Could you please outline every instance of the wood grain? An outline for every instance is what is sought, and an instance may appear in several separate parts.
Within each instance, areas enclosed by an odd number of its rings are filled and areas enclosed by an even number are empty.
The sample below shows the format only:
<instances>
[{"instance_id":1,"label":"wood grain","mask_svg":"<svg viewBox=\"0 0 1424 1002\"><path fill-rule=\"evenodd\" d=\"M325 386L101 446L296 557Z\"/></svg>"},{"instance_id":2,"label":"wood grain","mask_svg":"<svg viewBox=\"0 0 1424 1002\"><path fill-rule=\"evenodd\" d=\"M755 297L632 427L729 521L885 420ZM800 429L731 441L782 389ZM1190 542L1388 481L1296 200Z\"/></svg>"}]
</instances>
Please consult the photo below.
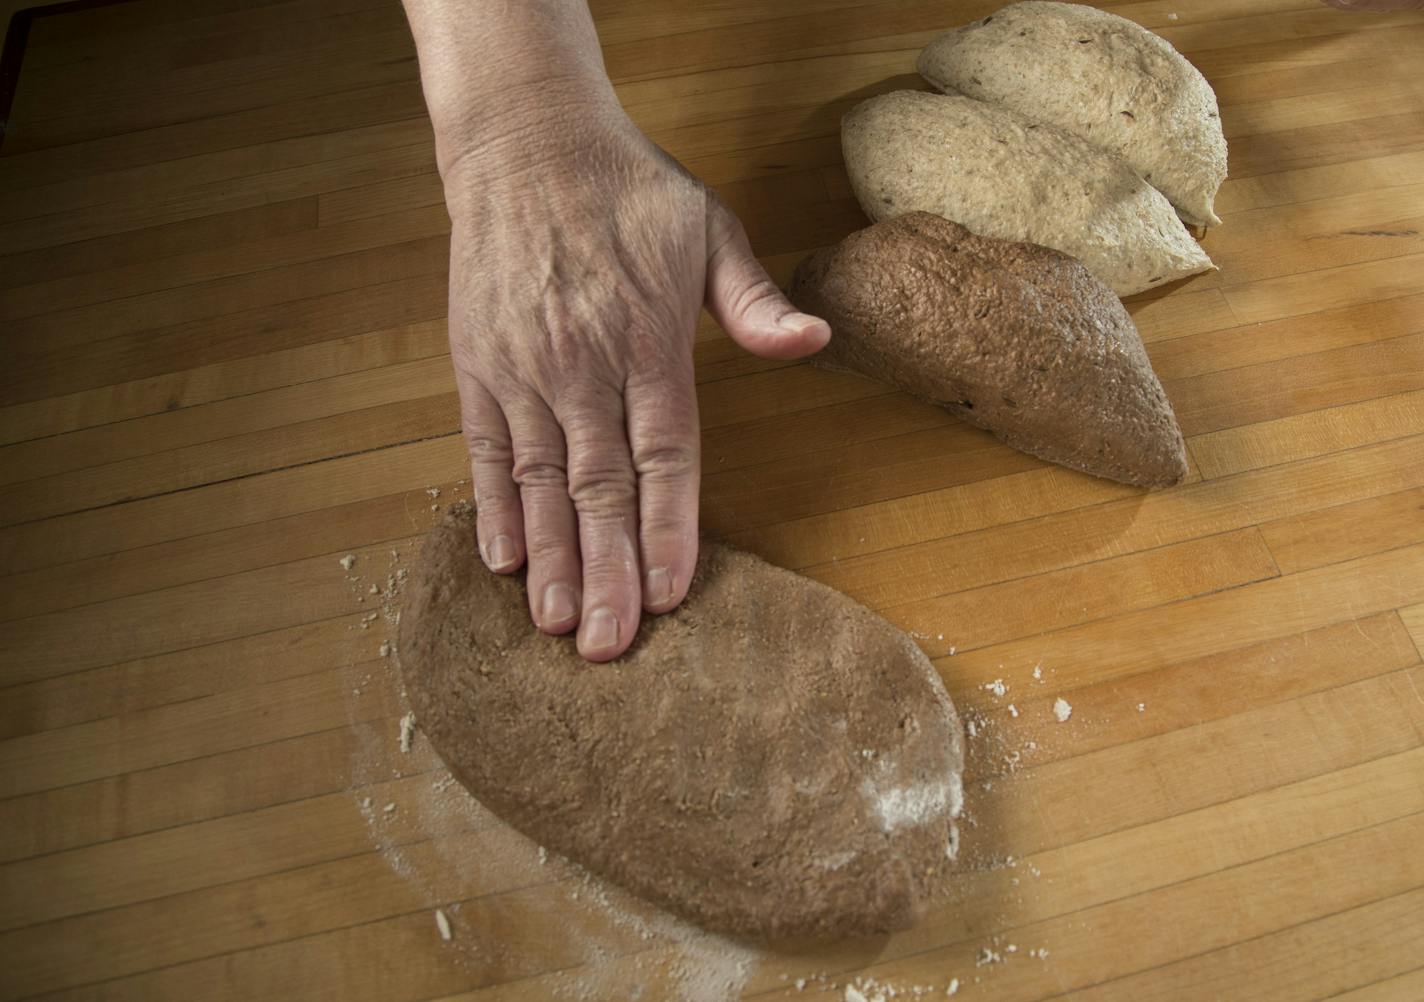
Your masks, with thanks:
<instances>
[{"instance_id":1,"label":"wood grain","mask_svg":"<svg viewBox=\"0 0 1424 1002\"><path fill-rule=\"evenodd\" d=\"M965 862L919 926L872 942L782 945L747 953L703 941L531 845L462 795L422 737L402 752L392 596L443 506L470 495L445 324L448 226L409 36L397 5L383 0L131 0L36 15L0 163L0 613L0 999L266 998L448 1000L847 998L845 988L995 999L1177 1000L1185 997L1400 1002L1424 997L1424 320L1424 14L1347 15L1310 0L1101 3L1172 40L1217 88L1232 166L1216 206L1226 222L1203 240L1220 270L1128 302L1187 436L1191 472L1181 487L1151 494L1044 464L866 379L745 356L703 316L695 336L706 527L873 606L923 646L970 725ZM608 68L633 119L722 195L779 281L804 254L863 225L839 156L838 115L868 94L912 85L915 51L942 28L993 12L995 0L594 1Z\"/></svg>"}]
</instances>

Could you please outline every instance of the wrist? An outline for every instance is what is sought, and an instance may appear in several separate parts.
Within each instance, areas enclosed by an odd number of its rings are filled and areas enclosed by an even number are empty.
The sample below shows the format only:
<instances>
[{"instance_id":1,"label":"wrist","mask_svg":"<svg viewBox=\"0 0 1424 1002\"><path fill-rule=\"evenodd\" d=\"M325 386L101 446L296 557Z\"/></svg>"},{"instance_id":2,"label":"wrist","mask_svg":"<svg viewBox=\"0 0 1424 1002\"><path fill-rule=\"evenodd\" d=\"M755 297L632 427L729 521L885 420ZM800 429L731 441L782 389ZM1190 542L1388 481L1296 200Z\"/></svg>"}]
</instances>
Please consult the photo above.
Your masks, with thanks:
<instances>
[{"instance_id":1,"label":"wrist","mask_svg":"<svg viewBox=\"0 0 1424 1002\"><path fill-rule=\"evenodd\" d=\"M645 139L618 104L571 99L557 102L542 100L537 108L528 108L474 129L463 127L443 142L438 142L441 174L447 207L453 219L474 218L496 206L538 202L551 205L586 189L589 178L615 163L625 163Z\"/></svg>"},{"instance_id":2,"label":"wrist","mask_svg":"<svg viewBox=\"0 0 1424 1002\"><path fill-rule=\"evenodd\" d=\"M423 0L404 0L419 54L422 86L436 135L438 163L443 177L459 164L516 160L525 145L546 146L566 132L613 119L622 113L603 64L597 36L584 0Z\"/></svg>"},{"instance_id":3,"label":"wrist","mask_svg":"<svg viewBox=\"0 0 1424 1002\"><path fill-rule=\"evenodd\" d=\"M601 87L576 78L546 77L502 84L498 89L465 95L445 105L431 104L431 118L434 125L438 168L447 187L455 177L473 174L495 176L520 170L567 155L588 145L591 137L619 129L629 123L609 84Z\"/></svg>"}]
</instances>

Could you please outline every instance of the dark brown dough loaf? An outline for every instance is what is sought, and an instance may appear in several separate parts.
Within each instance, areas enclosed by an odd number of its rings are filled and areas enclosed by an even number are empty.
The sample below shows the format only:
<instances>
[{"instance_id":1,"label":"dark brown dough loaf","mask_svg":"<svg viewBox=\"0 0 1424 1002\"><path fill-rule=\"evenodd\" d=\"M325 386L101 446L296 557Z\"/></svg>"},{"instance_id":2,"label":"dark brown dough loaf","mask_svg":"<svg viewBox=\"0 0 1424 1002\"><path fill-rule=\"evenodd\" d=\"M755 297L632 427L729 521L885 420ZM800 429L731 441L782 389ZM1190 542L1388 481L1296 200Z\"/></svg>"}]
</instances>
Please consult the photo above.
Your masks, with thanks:
<instances>
[{"instance_id":1,"label":"dark brown dough loaf","mask_svg":"<svg viewBox=\"0 0 1424 1002\"><path fill-rule=\"evenodd\" d=\"M569 639L545 636L530 627L522 579L489 573L477 557L473 512L454 510L430 534L408 588L400 628L399 664L420 727L459 780L485 805L532 838L656 903L714 930L754 936L835 936L889 932L914 923L938 873L951 864L961 795L962 741L956 713L932 665L905 634L838 592L731 548L705 541L692 589L676 612L646 620L629 654L609 664L587 664Z\"/></svg>"},{"instance_id":2,"label":"dark brown dough loaf","mask_svg":"<svg viewBox=\"0 0 1424 1002\"><path fill-rule=\"evenodd\" d=\"M1116 296L1072 257L1036 245L980 237L956 223L928 213L910 213L857 232L799 263L788 293L799 308L828 319L834 336L813 361L876 378L937 404L1031 455L1100 476L1142 486L1171 486L1187 472L1184 444L1174 413L1152 369L1134 324Z\"/></svg>"}]
</instances>

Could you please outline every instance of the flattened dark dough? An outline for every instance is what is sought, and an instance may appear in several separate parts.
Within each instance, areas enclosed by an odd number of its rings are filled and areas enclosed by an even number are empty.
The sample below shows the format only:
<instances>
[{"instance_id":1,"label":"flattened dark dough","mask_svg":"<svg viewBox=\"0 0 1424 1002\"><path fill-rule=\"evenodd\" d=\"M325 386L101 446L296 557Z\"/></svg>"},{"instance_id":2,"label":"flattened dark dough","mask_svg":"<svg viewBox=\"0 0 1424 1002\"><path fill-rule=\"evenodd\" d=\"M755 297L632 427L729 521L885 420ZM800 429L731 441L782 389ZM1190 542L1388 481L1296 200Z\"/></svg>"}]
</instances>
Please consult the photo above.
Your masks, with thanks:
<instances>
[{"instance_id":1,"label":"flattened dark dough","mask_svg":"<svg viewBox=\"0 0 1424 1002\"><path fill-rule=\"evenodd\" d=\"M797 266L788 294L800 309L827 318L834 332L829 345L813 359L819 364L860 372L940 405L1024 452L1099 476L1143 486L1170 486L1180 481L1187 471L1184 444L1174 413L1154 373L1133 322L1114 293L1074 258L1037 245L980 237L956 223L928 213L911 213L855 232L836 245L813 254Z\"/></svg>"},{"instance_id":2,"label":"flattened dark dough","mask_svg":"<svg viewBox=\"0 0 1424 1002\"><path fill-rule=\"evenodd\" d=\"M714 930L754 936L836 936L888 932L914 923L938 873L948 865L961 796L962 738L956 713L932 665L905 634L838 592L731 548L705 541L692 589L678 611L646 620L628 655L599 666L579 659L572 640L541 635L530 626L521 578L490 574L477 557L473 512L461 508L430 532L406 594L400 629L400 665L419 725L456 776L485 805L534 839L658 904Z\"/></svg>"}]
</instances>

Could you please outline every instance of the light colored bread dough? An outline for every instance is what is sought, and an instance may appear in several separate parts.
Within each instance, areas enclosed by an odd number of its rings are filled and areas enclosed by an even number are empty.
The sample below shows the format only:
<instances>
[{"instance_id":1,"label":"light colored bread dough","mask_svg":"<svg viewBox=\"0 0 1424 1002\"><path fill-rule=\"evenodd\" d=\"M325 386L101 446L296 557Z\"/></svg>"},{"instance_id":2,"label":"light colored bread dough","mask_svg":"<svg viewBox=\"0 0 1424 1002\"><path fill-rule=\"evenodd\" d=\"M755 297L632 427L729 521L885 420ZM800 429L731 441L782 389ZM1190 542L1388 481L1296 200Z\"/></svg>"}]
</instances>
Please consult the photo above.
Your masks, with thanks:
<instances>
[{"instance_id":1,"label":"light colored bread dough","mask_svg":"<svg viewBox=\"0 0 1424 1002\"><path fill-rule=\"evenodd\" d=\"M956 713L932 665L906 635L842 594L729 547L704 542L692 589L677 611L645 620L629 653L608 665L584 662L569 637L552 638L531 628L521 578L489 573L477 556L473 511L460 507L430 532L406 593L399 649L402 674L422 731L462 783L489 808L537 841L675 912L718 931L770 936L880 933L909 926L921 911L937 875L950 865L962 795L963 746Z\"/></svg>"},{"instance_id":2,"label":"light colored bread dough","mask_svg":"<svg viewBox=\"0 0 1424 1002\"><path fill-rule=\"evenodd\" d=\"M962 226L929 213L912 213L862 230L804 260L796 269L788 293L799 308L828 319L834 332L830 343L812 360L880 379L946 408L968 422L987 429L1015 448L1089 473L1143 486L1168 486L1179 482L1187 471L1184 443L1173 412L1153 371L1134 324L1116 296L1073 258L1043 247L976 236Z\"/></svg>"},{"instance_id":3,"label":"light colored bread dough","mask_svg":"<svg viewBox=\"0 0 1424 1002\"><path fill-rule=\"evenodd\" d=\"M1215 93L1200 72L1165 39L1120 16L1085 5L1025 0L934 39L919 55L918 71L936 87L1011 109L1034 120L1056 126L1119 157L1165 195L1186 221L1199 225L1219 225L1212 202L1227 173L1227 150Z\"/></svg>"},{"instance_id":4,"label":"light colored bread dough","mask_svg":"<svg viewBox=\"0 0 1424 1002\"><path fill-rule=\"evenodd\" d=\"M842 119L842 146L850 181L863 210L876 222L914 211L930 211L960 223L979 235L1040 244L1078 258L1095 275L1124 297L1214 267L1186 230L1165 198L1119 159L1055 128L1032 121L1005 109L967 98L899 90L860 103Z\"/></svg>"}]
</instances>

